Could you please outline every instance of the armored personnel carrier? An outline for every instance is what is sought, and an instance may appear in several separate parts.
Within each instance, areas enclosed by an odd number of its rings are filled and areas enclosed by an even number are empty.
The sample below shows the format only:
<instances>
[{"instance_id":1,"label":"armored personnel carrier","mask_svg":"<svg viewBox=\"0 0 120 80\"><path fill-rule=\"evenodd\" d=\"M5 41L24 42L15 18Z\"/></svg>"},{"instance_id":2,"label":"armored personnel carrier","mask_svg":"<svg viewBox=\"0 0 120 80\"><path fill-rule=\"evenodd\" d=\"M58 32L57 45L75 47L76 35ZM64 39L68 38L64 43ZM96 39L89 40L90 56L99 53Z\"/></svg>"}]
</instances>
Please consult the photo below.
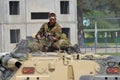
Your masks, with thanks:
<instances>
[{"instance_id":1,"label":"armored personnel carrier","mask_svg":"<svg viewBox=\"0 0 120 80\"><path fill-rule=\"evenodd\" d=\"M0 71L1 76L0 80L120 80L120 57L112 56L110 55L104 56L93 54L84 54L73 52L71 54L67 54L69 53L63 51L45 52L38 51L36 52L27 53L27 49L25 52L24 49L25 49L24 45L26 45L26 41L25 40L25 44L23 40L23 44L22 47L19 44L19 49L21 48L19 51L17 47L16 51L9 53L6 52L6 53L0 55L0 64L1 62Z\"/></svg>"}]
</instances>

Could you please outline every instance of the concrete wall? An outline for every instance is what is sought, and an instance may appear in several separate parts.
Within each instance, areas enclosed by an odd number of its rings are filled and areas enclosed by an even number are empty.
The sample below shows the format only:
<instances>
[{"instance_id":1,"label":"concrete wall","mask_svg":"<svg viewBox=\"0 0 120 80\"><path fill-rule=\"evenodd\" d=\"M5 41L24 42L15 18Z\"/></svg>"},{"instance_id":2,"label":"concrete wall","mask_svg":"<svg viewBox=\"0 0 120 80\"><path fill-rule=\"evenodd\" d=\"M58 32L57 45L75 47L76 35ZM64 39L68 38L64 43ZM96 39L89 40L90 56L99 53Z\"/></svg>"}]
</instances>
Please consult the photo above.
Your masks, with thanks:
<instances>
[{"instance_id":1,"label":"concrete wall","mask_svg":"<svg viewBox=\"0 0 120 80\"><path fill-rule=\"evenodd\" d=\"M0 0L0 24L3 22L3 14L4 16L3 12L4 8L3 4L3 0ZM2 26L0 26L0 27L1 27Z\"/></svg>"},{"instance_id":2,"label":"concrete wall","mask_svg":"<svg viewBox=\"0 0 120 80\"><path fill-rule=\"evenodd\" d=\"M32 0L26 0L26 14L27 22L29 23L36 22L34 23L40 22L38 23L42 22L46 22L47 20L45 19L41 19L37 20L39 19L35 20L31 20L31 12L55 12L54 7L54 0L53 1L49 0L34 0L36 1Z\"/></svg>"},{"instance_id":3,"label":"concrete wall","mask_svg":"<svg viewBox=\"0 0 120 80\"><path fill-rule=\"evenodd\" d=\"M63 28L70 28L70 39L72 44L76 44L78 42L77 39L77 7L76 1L78 0L69 0L70 2L70 14L60 14L60 2L61 0L31 0L16 0L18 1L20 1L20 14L18 15L9 15L9 1L11 1L11 0L0 0L0 8L2 12L0 12L0 30L0 40L2 43L0 43L0 45L2 44L2 46L0 50L0 52L8 51L12 51L17 43L10 43L10 29L20 29L20 38L25 40L26 36L31 36L37 33L41 26L44 22L48 22L48 19L37 19L32 20L31 17L31 12L55 12L57 16L57 20L58 22L62 27ZM17 1L15 0L13 0L12 1Z\"/></svg>"},{"instance_id":4,"label":"concrete wall","mask_svg":"<svg viewBox=\"0 0 120 80\"><path fill-rule=\"evenodd\" d=\"M0 23L0 51L2 51L2 28Z\"/></svg>"},{"instance_id":5,"label":"concrete wall","mask_svg":"<svg viewBox=\"0 0 120 80\"><path fill-rule=\"evenodd\" d=\"M4 38L4 42L5 44L4 45L5 51L11 51L16 47L14 46L18 43L10 43L10 30L13 29L20 29L20 39L26 39L26 28L24 24L18 24L20 25L16 24L5 24L3 30L4 30L3 34Z\"/></svg>"},{"instance_id":6,"label":"concrete wall","mask_svg":"<svg viewBox=\"0 0 120 80\"><path fill-rule=\"evenodd\" d=\"M60 14L60 1L62 0L53 0L51 3L51 0L42 0L44 1L37 0L35 1L37 2L33 3L34 0L28 0L26 1L27 5L26 6L27 10L26 8L27 12L26 10L27 14L26 12L27 20L27 30L30 30L28 31L27 31L27 35L29 36L36 33L40 27L43 23L49 21L47 20L32 20L30 19L31 17L30 13L33 12L55 12L57 15L57 20L60 24L62 27L63 28L70 28L70 39L72 44L76 44L78 42L77 37L77 10L76 6L77 8L77 4L76 0L69 0L70 2L70 6L69 4L70 8L70 14ZM49 3L46 3L47 2Z\"/></svg>"},{"instance_id":7,"label":"concrete wall","mask_svg":"<svg viewBox=\"0 0 120 80\"><path fill-rule=\"evenodd\" d=\"M14 24L19 23L19 24L24 23L26 22L25 11L25 1L27 0L11 0L14 1L19 1L20 3L20 14L18 15L10 15L9 12L9 1L12 1L10 0L3 0L4 2L4 23L10 24L8 23L12 24L13 22Z\"/></svg>"}]
</instances>

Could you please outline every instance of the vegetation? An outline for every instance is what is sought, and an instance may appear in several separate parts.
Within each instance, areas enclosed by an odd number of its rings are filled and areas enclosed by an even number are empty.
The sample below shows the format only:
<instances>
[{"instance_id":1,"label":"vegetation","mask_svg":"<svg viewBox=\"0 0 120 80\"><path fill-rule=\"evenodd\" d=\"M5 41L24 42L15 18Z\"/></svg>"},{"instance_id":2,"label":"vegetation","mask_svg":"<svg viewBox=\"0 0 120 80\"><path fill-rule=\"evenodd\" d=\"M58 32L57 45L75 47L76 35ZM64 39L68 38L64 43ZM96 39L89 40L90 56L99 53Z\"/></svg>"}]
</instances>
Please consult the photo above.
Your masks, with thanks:
<instances>
[{"instance_id":1,"label":"vegetation","mask_svg":"<svg viewBox=\"0 0 120 80\"><path fill-rule=\"evenodd\" d=\"M80 12L80 16L82 13L83 21L85 17L85 19L89 19L90 20L90 24L88 25L83 25L83 28L79 28L82 29L84 33L83 36L84 34L84 40L85 38L84 42L86 43L86 46L94 46L95 32L94 34L95 30L95 23L97 20L97 29L98 33L97 34L98 42L98 46L101 47L101 46L104 47L104 46L108 47L115 47L116 43L116 41L119 46L120 44L119 45L120 41L120 7L119 3L120 5L120 0L78 0L78 7L81 7L79 8L78 9L79 14ZM116 40L116 31L117 32L117 42ZM106 36L105 38L105 33L107 33ZM105 44L107 41L107 46Z\"/></svg>"}]
</instances>

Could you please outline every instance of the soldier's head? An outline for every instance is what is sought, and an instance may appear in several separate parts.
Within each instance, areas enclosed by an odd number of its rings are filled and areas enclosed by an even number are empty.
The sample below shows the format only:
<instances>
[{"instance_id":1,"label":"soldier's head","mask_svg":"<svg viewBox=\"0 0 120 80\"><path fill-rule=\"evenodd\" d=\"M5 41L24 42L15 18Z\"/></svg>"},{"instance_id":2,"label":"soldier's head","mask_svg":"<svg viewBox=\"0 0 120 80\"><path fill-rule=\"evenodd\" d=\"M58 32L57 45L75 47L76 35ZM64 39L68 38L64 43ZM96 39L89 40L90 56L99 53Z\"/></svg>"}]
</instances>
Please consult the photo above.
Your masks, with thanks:
<instances>
[{"instance_id":1,"label":"soldier's head","mask_svg":"<svg viewBox=\"0 0 120 80\"><path fill-rule=\"evenodd\" d=\"M56 14L54 13L50 13L49 15L49 19L50 25L54 25L56 21Z\"/></svg>"}]
</instances>

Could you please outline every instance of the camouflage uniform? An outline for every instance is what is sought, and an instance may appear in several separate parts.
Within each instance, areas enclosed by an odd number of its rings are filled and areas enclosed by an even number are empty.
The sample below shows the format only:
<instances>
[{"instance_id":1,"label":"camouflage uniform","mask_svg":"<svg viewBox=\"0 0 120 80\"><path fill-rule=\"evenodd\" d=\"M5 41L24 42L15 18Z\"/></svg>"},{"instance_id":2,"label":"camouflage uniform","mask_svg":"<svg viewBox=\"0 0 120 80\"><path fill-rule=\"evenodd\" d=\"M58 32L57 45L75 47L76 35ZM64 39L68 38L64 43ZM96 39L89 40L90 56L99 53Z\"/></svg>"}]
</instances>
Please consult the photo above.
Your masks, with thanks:
<instances>
[{"instance_id":1,"label":"camouflage uniform","mask_svg":"<svg viewBox=\"0 0 120 80\"><path fill-rule=\"evenodd\" d=\"M41 50L42 51L46 51L46 48L48 48L47 51L50 51L58 49L64 49L70 46L71 43L70 42L64 33L62 33L61 26L56 22L54 26L50 27L49 26L49 22L44 24L43 24L41 28L36 35L40 34L42 37L39 41L38 39L38 42L34 42L29 44L30 49L33 51ZM49 34L57 39L58 40L52 41L51 41L47 38L46 37L47 34Z\"/></svg>"}]
</instances>

